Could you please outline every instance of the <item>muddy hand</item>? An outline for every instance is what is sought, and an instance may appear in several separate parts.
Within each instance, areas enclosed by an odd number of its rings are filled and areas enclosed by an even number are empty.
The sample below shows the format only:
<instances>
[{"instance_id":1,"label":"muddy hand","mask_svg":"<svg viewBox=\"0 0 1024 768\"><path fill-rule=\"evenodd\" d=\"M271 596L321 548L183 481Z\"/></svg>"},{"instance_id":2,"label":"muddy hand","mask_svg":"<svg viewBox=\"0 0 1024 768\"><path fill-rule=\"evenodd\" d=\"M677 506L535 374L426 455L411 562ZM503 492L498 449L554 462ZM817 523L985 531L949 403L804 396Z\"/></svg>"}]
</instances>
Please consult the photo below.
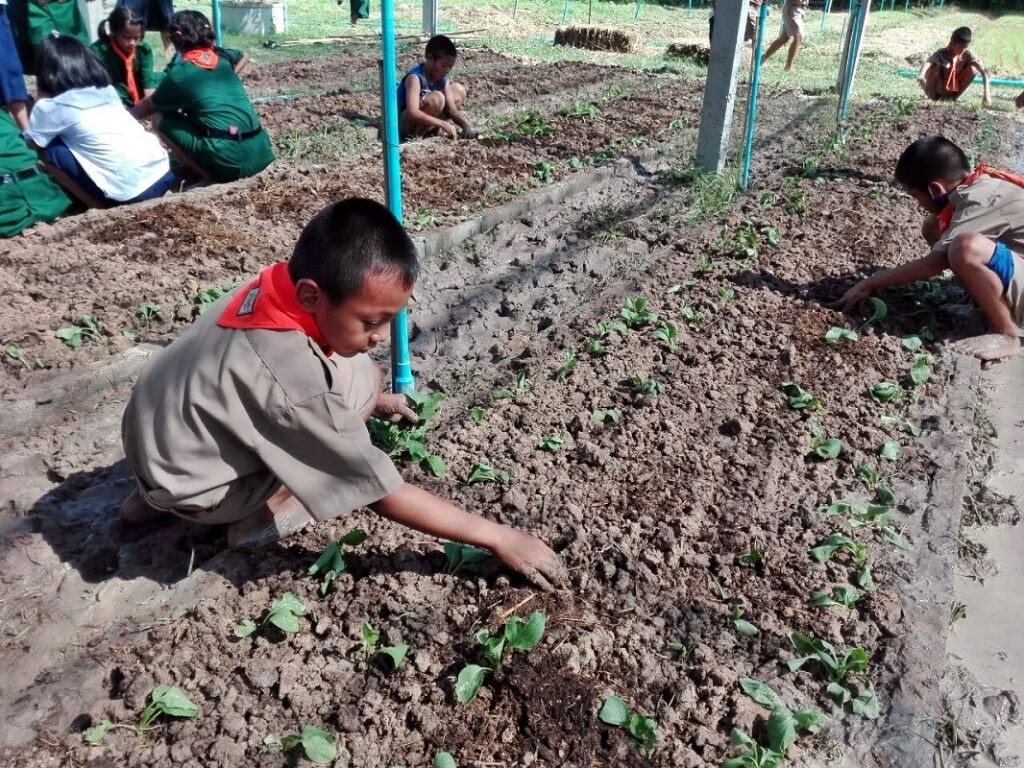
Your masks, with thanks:
<instances>
[{"instance_id":1,"label":"muddy hand","mask_svg":"<svg viewBox=\"0 0 1024 768\"><path fill-rule=\"evenodd\" d=\"M463 138L469 140L477 139L478 135L476 131L471 126L467 126L463 131Z\"/></svg>"},{"instance_id":2,"label":"muddy hand","mask_svg":"<svg viewBox=\"0 0 1024 768\"><path fill-rule=\"evenodd\" d=\"M405 396L400 394L380 394L374 415L380 418L394 422L406 420L412 423L418 423L419 418L409 405Z\"/></svg>"},{"instance_id":3,"label":"muddy hand","mask_svg":"<svg viewBox=\"0 0 1024 768\"><path fill-rule=\"evenodd\" d=\"M838 302L839 306L845 311L850 311L856 308L862 302L869 298L872 292L869 282L865 279L860 281L848 290L846 292Z\"/></svg>"},{"instance_id":4,"label":"muddy hand","mask_svg":"<svg viewBox=\"0 0 1024 768\"><path fill-rule=\"evenodd\" d=\"M539 539L522 531L508 529L501 541L494 549L494 554L514 570L520 573L530 582L541 589L548 591L568 585L568 573L557 554Z\"/></svg>"}]
</instances>

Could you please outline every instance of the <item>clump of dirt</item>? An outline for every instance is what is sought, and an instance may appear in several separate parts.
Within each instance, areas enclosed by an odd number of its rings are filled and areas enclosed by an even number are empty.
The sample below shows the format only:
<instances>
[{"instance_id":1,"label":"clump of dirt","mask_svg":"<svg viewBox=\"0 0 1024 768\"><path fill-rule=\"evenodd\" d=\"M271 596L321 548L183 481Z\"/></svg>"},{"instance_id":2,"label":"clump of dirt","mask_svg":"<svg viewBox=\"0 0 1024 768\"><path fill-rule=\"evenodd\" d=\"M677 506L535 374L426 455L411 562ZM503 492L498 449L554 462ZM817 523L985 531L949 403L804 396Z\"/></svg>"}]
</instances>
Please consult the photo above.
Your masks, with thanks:
<instances>
[{"instance_id":1,"label":"clump of dirt","mask_svg":"<svg viewBox=\"0 0 1024 768\"><path fill-rule=\"evenodd\" d=\"M691 43L673 42L667 48L665 54L666 56L691 60L703 66L708 66L710 59L710 47L699 43Z\"/></svg>"},{"instance_id":2,"label":"clump of dirt","mask_svg":"<svg viewBox=\"0 0 1024 768\"><path fill-rule=\"evenodd\" d=\"M581 27L571 26L557 29L554 38L554 44L600 51L627 53L635 49L635 40L632 35L618 30L593 27Z\"/></svg>"}]
</instances>

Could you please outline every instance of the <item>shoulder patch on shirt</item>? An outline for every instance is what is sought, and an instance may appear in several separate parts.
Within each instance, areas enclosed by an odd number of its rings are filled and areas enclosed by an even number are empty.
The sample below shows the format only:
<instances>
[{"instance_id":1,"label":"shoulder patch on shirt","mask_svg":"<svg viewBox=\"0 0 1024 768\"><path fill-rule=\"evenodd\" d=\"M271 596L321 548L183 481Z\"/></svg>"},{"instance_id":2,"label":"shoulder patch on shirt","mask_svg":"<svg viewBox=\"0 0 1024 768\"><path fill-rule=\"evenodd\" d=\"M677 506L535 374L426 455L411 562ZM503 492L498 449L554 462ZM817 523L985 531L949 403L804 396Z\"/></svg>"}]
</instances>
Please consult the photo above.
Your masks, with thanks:
<instances>
[{"instance_id":1,"label":"shoulder patch on shirt","mask_svg":"<svg viewBox=\"0 0 1024 768\"><path fill-rule=\"evenodd\" d=\"M236 313L236 316L242 316L252 314L260 290L258 286L255 286L250 289Z\"/></svg>"}]
</instances>

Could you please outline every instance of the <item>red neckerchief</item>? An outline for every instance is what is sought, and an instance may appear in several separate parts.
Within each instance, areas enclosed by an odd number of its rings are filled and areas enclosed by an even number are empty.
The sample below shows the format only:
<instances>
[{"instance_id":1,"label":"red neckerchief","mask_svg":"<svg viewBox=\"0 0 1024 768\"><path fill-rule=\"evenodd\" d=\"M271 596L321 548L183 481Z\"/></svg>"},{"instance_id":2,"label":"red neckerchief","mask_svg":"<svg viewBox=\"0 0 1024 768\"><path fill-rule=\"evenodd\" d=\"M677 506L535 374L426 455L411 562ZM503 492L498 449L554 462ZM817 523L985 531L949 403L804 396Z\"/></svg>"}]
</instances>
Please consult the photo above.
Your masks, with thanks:
<instances>
[{"instance_id":1,"label":"red neckerchief","mask_svg":"<svg viewBox=\"0 0 1024 768\"><path fill-rule=\"evenodd\" d=\"M258 278L240 290L228 305L218 320L218 326L230 329L254 329L280 331L300 331L317 343L326 354L330 354L331 350L316 324L314 317L300 306L295 296L295 286L289 274L287 262L280 262L260 272Z\"/></svg>"},{"instance_id":2,"label":"red neckerchief","mask_svg":"<svg viewBox=\"0 0 1024 768\"><path fill-rule=\"evenodd\" d=\"M216 68L219 60L218 54L212 49L194 49L185 53L182 57L184 61L192 63L201 69L212 70Z\"/></svg>"},{"instance_id":3,"label":"red neckerchief","mask_svg":"<svg viewBox=\"0 0 1024 768\"><path fill-rule=\"evenodd\" d=\"M979 166L958 185L957 189L970 186L976 182L983 176L987 176L1012 183L1024 189L1024 178L1018 176L1011 173L990 167L983 164ZM938 215L939 233L943 233L950 227L954 214L954 206L950 201Z\"/></svg>"},{"instance_id":4,"label":"red neckerchief","mask_svg":"<svg viewBox=\"0 0 1024 768\"><path fill-rule=\"evenodd\" d=\"M956 56L947 48L951 61L951 65L945 86L946 92L949 93L954 93L958 92L957 61L963 54Z\"/></svg>"},{"instance_id":5,"label":"red neckerchief","mask_svg":"<svg viewBox=\"0 0 1024 768\"><path fill-rule=\"evenodd\" d=\"M136 82L134 70L134 64L136 49L133 48L130 54L122 51L112 36L109 42L111 48L117 57L121 60L125 67L125 80L127 93L133 104L137 104L141 99L140 93Z\"/></svg>"}]
</instances>

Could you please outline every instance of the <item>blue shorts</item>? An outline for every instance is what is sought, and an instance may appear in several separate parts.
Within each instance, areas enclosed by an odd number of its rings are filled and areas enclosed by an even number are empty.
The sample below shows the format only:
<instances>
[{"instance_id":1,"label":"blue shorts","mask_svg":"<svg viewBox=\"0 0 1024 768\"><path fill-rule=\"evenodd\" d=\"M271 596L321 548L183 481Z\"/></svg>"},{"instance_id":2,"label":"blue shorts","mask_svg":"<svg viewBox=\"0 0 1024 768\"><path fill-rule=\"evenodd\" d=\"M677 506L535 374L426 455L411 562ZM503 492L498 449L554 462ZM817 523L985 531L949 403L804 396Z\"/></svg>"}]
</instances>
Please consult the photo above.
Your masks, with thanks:
<instances>
[{"instance_id":1,"label":"blue shorts","mask_svg":"<svg viewBox=\"0 0 1024 768\"><path fill-rule=\"evenodd\" d=\"M1015 268L1014 260L1012 251L1003 243L997 241L994 252L987 265L1000 279L1003 286L1004 293L1008 290L1013 280Z\"/></svg>"},{"instance_id":2,"label":"blue shorts","mask_svg":"<svg viewBox=\"0 0 1024 768\"><path fill-rule=\"evenodd\" d=\"M27 102L29 98L24 81L24 74L15 43L7 12L7 4L0 5L0 106L13 102Z\"/></svg>"}]
</instances>

